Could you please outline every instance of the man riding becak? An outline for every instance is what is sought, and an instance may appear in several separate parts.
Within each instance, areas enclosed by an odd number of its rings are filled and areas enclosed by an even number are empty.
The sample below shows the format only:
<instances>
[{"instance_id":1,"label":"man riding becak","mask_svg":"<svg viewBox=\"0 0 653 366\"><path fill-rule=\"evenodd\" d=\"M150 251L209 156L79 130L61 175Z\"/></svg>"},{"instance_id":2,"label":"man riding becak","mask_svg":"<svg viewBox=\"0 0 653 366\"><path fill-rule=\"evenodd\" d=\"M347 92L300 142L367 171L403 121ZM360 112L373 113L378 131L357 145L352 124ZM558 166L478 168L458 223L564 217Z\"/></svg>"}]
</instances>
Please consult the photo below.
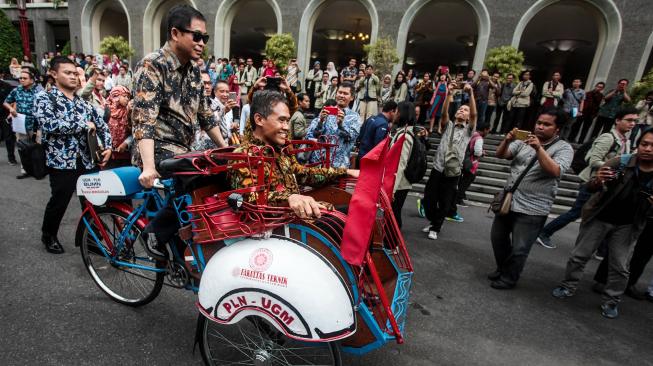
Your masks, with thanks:
<instances>
[{"instance_id":1,"label":"man riding becak","mask_svg":"<svg viewBox=\"0 0 653 366\"><path fill-rule=\"evenodd\" d=\"M272 90L262 90L254 93L251 103L250 122L251 130L246 133L245 140L235 152L251 151L251 146L269 146L273 148L276 165L272 166L266 164L265 172L270 188L267 194L268 204L276 206L289 206L299 218L320 218L320 209L325 209L324 204L318 202L312 197L299 194L299 185L316 187L323 185L343 176L358 177L359 171L345 168L334 168L306 167L298 163L295 156L288 154L285 148L289 139L290 115L287 99L282 93ZM230 185L235 189L249 187L254 184L248 167L229 172ZM255 201L257 197L255 192L245 197L250 202Z\"/></svg>"}]
</instances>

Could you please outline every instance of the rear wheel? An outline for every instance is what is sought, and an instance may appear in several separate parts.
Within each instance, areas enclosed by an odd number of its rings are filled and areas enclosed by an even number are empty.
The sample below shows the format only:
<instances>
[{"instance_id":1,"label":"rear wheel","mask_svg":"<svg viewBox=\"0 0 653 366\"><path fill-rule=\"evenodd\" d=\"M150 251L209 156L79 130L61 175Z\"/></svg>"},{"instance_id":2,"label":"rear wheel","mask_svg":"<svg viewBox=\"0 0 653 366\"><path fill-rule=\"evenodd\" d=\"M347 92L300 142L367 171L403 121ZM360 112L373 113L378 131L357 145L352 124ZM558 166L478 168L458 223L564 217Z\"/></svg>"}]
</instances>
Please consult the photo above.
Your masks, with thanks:
<instances>
[{"instance_id":1,"label":"rear wheel","mask_svg":"<svg viewBox=\"0 0 653 366\"><path fill-rule=\"evenodd\" d=\"M334 342L324 343L316 343L302 342L288 338L262 318L255 316L249 316L234 324L226 325L220 324L210 320L203 315L199 313L198 324L198 340L204 364L209 366L236 365L274 366L305 365L341 365L341 356L338 344Z\"/></svg>"},{"instance_id":2,"label":"rear wheel","mask_svg":"<svg viewBox=\"0 0 653 366\"><path fill-rule=\"evenodd\" d=\"M113 300L129 306L139 306L147 304L155 298L161 290L163 284L165 273L154 271L165 267L164 263L150 258L145 249L146 239L143 228L134 223L124 235L125 241L119 244L119 239L128 223L126 214L112 207L94 207L99 221L95 222L89 213L85 216L88 226L81 219L76 236L76 244L80 246L80 250L85 267L99 288ZM106 242L100 231L102 225L111 241L111 247L120 248L118 252L112 255L108 254L110 246ZM92 228L92 234L88 227Z\"/></svg>"}]
</instances>

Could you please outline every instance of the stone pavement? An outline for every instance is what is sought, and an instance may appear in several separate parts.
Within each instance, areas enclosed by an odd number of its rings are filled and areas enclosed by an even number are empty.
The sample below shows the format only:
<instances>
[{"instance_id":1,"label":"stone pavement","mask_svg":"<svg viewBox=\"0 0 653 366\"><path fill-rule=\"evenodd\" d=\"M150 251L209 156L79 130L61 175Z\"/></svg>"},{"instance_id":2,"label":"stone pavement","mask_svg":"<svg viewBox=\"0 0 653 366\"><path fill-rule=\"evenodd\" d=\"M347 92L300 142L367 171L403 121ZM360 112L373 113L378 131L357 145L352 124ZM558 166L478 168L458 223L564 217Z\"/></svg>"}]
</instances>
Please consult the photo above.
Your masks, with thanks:
<instances>
[{"instance_id":1,"label":"stone pavement","mask_svg":"<svg viewBox=\"0 0 653 366\"><path fill-rule=\"evenodd\" d=\"M563 274L565 261L573 244L579 224L572 224L554 238L560 245L556 251L534 246L522 278L517 288L511 291L498 291L490 288L484 275L494 269L489 237L492 217L479 207L462 208L459 213L466 218L464 223L446 223L438 241L430 241L418 230L427 223L416 216L414 196L407 200L404 214L405 234L416 270L405 345L391 345L360 358L345 356L345 365L620 365L653 365L653 303L625 298L620 308L622 315L617 321L602 318L599 311L600 296L590 291L591 277L587 275L575 298L557 301L549 293ZM74 198L59 233L67 253L59 256L47 254L40 243L40 224L49 189L48 180L15 180L19 168L8 166L3 146L0 155L0 317L0 365L201 365L199 353L192 350L197 313L193 293L166 287L155 301L142 308L131 308L112 302L96 287L84 268L78 249L73 247L74 233L80 209ZM592 260L587 269L592 273L598 263ZM648 281L653 275L650 268L642 278Z\"/></svg>"}]
</instances>

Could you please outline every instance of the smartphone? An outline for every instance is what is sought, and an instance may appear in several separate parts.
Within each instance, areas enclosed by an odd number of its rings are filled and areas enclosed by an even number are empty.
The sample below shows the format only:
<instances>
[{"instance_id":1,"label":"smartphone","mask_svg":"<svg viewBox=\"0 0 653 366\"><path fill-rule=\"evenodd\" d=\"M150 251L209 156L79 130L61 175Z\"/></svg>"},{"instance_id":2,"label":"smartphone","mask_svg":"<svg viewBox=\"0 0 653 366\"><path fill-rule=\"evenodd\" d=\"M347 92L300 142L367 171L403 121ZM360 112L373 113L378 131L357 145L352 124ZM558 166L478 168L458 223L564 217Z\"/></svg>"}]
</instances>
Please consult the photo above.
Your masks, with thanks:
<instances>
[{"instance_id":1,"label":"smartphone","mask_svg":"<svg viewBox=\"0 0 653 366\"><path fill-rule=\"evenodd\" d=\"M268 90L274 90L279 91L280 87L281 79L277 77L266 77L266 84L265 89Z\"/></svg>"},{"instance_id":2,"label":"smartphone","mask_svg":"<svg viewBox=\"0 0 653 366\"><path fill-rule=\"evenodd\" d=\"M529 131L521 130L517 130L515 133L515 137L517 140L521 140L523 141L527 139L530 134L530 132Z\"/></svg>"},{"instance_id":3,"label":"smartphone","mask_svg":"<svg viewBox=\"0 0 653 366\"><path fill-rule=\"evenodd\" d=\"M234 101L238 100L237 99L237 93L235 92L229 92L229 94L228 99Z\"/></svg>"},{"instance_id":4,"label":"smartphone","mask_svg":"<svg viewBox=\"0 0 653 366\"><path fill-rule=\"evenodd\" d=\"M339 111L339 108L335 106L327 106L323 108L327 111L328 115L332 115L337 116Z\"/></svg>"}]
</instances>

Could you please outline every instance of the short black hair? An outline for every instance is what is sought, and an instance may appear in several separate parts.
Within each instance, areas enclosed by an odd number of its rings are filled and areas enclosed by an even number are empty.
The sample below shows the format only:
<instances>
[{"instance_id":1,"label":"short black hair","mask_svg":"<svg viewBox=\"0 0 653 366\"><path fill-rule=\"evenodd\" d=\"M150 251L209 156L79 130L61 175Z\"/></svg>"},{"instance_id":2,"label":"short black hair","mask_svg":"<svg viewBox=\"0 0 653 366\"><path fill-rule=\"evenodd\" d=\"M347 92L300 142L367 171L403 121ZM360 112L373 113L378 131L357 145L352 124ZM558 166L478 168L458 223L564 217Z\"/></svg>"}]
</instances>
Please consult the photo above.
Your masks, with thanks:
<instances>
[{"instance_id":1,"label":"short black hair","mask_svg":"<svg viewBox=\"0 0 653 366\"><path fill-rule=\"evenodd\" d=\"M527 73L529 73L530 75L531 71L532 70L525 70L521 71L521 72L519 76L519 80L522 80L524 75Z\"/></svg>"},{"instance_id":2,"label":"short black hair","mask_svg":"<svg viewBox=\"0 0 653 366\"><path fill-rule=\"evenodd\" d=\"M640 136L637 139L636 144L638 147L646 134L653 134L653 126L646 126L641 132Z\"/></svg>"},{"instance_id":3,"label":"short black hair","mask_svg":"<svg viewBox=\"0 0 653 366\"><path fill-rule=\"evenodd\" d=\"M489 130L491 128L490 124L486 122L481 122L483 123L479 123L476 127L476 130L479 131Z\"/></svg>"},{"instance_id":4,"label":"short black hair","mask_svg":"<svg viewBox=\"0 0 653 366\"><path fill-rule=\"evenodd\" d=\"M557 127L561 129L567 124L568 119L568 115L562 108L554 107L547 107L540 112L539 115L547 115L554 116L555 118L555 122Z\"/></svg>"},{"instance_id":5,"label":"short black hair","mask_svg":"<svg viewBox=\"0 0 653 366\"><path fill-rule=\"evenodd\" d=\"M309 96L307 95L309 94L301 92L303 93L298 93L296 96L298 102L300 102L305 98L303 97Z\"/></svg>"},{"instance_id":6,"label":"short black hair","mask_svg":"<svg viewBox=\"0 0 653 366\"><path fill-rule=\"evenodd\" d=\"M406 125L414 125L416 121L415 105L411 102L401 101L397 106L399 116L396 123L397 127L402 127Z\"/></svg>"},{"instance_id":7,"label":"short black hair","mask_svg":"<svg viewBox=\"0 0 653 366\"><path fill-rule=\"evenodd\" d=\"M394 100L389 100L385 102L382 108L382 112L390 112L396 110L398 105L397 104Z\"/></svg>"},{"instance_id":8,"label":"short black hair","mask_svg":"<svg viewBox=\"0 0 653 366\"><path fill-rule=\"evenodd\" d=\"M252 100L250 103L250 118L253 131L256 127L254 116L258 114L264 118L266 118L272 113L272 109L279 103L289 104L285 95L278 91L272 90L260 90L253 93Z\"/></svg>"},{"instance_id":9,"label":"short black hair","mask_svg":"<svg viewBox=\"0 0 653 366\"><path fill-rule=\"evenodd\" d=\"M625 78L621 78L623 79L619 79L618 82L619 83L621 83L622 81L626 81L624 82L629 83L629 79Z\"/></svg>"},{"instance_id":10,"label":"short black hair","mask_svg":"<svg viewBox=\"0 0 653 366\"><path fill-rule=\"evenodd\" d=\"M228 88L229 86L229 84L227 80L222 79L218 79L215 84L214 86L215 90L219 84L223 84L227 85Z\"/></svg>"},{"instance_id":11,"label":"short black hair","mask_svg":"<svg viewBox=\"0 0 653 366\"><path fill-rule=\"evenodd\" d=\"M76 63L65 56L55 56L51 59L50 64L50 69L56 72L61 64L71 64L76 67Z\"/></svg>"},{"instance_id":12,"label":"short black hair","mask_svg":"<svg viewBox=\"0 0 653 366\"><path fill-rule=\"evenodd\" d=\"M639 115L639 111L634 107L632 106L625 106L618 109L616 114L615 115L615 120L619 120L623 119L626 115L632 114Z\"/></svg>"},{"instance_id":13,"label":"short black hair","mask_svg":"<svg viewBox=\"0 0 653 366\"><path fill-rule=\"evenodd\" d=\"M599 83L598 81L595 85L595 86L602 85L605 87L606 83L605 85L605 82L601 81Z\"/></svg>"},{"instance_id":14,"label":"short black hair","mask_svg":"<svg viewBox=\"0 0 653 366\"><path fill-rule=\"evenodd\" d=\"M171 40L172 36L172 28L183 29L187 29L190 25L193 19L198 19L206 22L206 20L202 13L197 10L189 5L177 5L170 10L167 15L166 21L167 25L167 40Z\"/></svg>"},{"instance_id":15,"label":"short black hair","mask_svg":"<svg viewBox=\"0 0 653 366\"><path fill-rule=\"evenodd\" d=\"M345 81L338 86L338 88L347 88L349 89L352 96L356 93L354 93L355 89L354 84L349 81Z\"/></svg>"},{"instance_id":16,"label":"short black hair","mask_svg":"<svg viewBox=\"0 0 653 366\"><path fill-rule=\"evenodd\" d=\"M324 106L337 106L337 103L335 99L328 99L324 102Z\"/></svg>"}]
</instances>

